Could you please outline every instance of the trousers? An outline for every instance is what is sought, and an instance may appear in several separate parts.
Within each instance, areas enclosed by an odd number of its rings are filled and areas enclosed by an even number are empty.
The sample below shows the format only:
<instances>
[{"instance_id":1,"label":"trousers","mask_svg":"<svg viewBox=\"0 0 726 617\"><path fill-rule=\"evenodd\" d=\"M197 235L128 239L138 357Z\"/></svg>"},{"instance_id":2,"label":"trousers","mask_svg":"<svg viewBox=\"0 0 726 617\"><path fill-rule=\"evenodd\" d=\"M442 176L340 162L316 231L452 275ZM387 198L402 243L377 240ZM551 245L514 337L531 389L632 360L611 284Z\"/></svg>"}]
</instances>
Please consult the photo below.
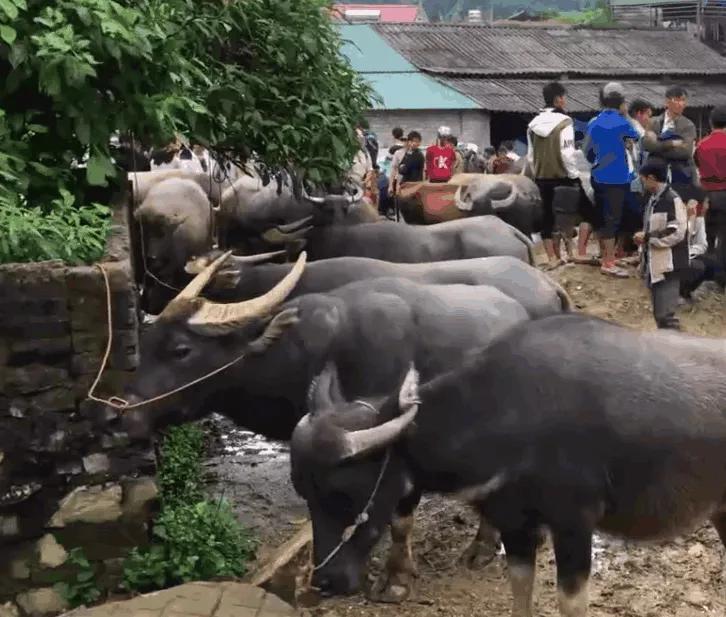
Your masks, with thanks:
<instances>
[{"instance_id":1,"label":"trousers","mask_svg":"<svg viewBox=\"0 0 726 617\"><path fill-rule=\"evenodd\" d=\"M680 294L680 277L678 273L674 272L665 273L665 280L651 284L651 295L653 310L653 314L658 328L680 330L680 325L679 320L675 313L678 306L678 302Z\"/></svg>"}]
</instances>

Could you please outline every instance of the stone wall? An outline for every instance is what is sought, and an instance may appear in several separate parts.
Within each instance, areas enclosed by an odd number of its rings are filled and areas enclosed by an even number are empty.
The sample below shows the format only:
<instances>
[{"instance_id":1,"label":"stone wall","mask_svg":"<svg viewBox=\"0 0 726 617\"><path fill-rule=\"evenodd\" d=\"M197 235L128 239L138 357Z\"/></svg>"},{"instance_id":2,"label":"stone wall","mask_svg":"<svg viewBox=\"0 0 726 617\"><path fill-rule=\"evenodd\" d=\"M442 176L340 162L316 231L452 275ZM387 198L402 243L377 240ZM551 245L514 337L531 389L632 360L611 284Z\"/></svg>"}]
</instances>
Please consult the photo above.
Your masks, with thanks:
<instances>
[{"instance_id":1,"label":"stone wall","mask_svg":"<svg viewBox=\"0 0 726 617\"><path fill-rule=\"evenodd\" d=\"M85 398L99 367L107 341L106 294L102 273L94 266L69 267L60 262L0 265L0 616L5 602L11 602L29 615L58 611L63 605L51 586L73 572L67 561L69 550L82 546L87 557L97 562L102 575L110 580L118 575L120 560L130 546L144 543L157 489L152 478L155 462L154 452L130 448L123 434L103 431L91 422L99 407ZM114 226L102 264L108 272L112 290L113 344L108 366L97 393L105 396L121 393L124 383L137 364L138 328L137 293L130 259L126 205L114 207Z\"/></svg>"}]
</instances>

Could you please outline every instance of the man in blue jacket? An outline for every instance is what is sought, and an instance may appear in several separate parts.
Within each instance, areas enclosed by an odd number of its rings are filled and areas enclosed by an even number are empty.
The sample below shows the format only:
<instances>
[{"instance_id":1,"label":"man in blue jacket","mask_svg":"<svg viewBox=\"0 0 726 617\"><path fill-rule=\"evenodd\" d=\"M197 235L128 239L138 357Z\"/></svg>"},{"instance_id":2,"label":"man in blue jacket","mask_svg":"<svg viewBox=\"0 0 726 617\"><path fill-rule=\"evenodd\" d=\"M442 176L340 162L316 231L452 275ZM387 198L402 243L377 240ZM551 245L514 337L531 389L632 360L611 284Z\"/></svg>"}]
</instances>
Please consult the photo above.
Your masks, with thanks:
<instances>
[{"instance_id":1,"label":"man in blue jacket","mask_svg":"<svg viewBox=\"0 0 726 617\"><path fill-rule=\"evenodd\" d=\"M588 124L583 150L592 165L591 179L597 206L600 212L600 227L596 230L600 239L602 254L601 273L614 276L628 276L627 272L617 267L615 251L616 237L622 222L626 197L635 174L633 162L627 151L629 140L638 140L640 135L627 116L624 87L618 83L612 82L607 84L601 89L600 98L603 111Z\"/></svg>"}]
</instances>

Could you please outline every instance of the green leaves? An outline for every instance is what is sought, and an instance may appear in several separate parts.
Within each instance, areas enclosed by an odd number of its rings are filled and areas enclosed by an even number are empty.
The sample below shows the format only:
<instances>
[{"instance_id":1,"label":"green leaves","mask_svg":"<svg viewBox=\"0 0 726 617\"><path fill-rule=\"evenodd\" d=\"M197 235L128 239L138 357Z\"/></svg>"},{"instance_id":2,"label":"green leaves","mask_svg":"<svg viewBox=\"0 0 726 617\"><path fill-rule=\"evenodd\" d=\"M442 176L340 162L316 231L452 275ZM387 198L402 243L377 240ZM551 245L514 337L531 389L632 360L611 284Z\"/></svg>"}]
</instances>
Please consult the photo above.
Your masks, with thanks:
<instances>
[{"instance_id":1,"label":"green leaves","mask_svg":"<svg viewBox=\"0 0 726 617\"><path fill-rule=\"evenodd\" d=\"M0 25L0 38L4 41L9 45L12 45L16 39L18 33L12 27L5 25Z\"/></svg>"},{"instance_id":2,"label":"green leaves","mask_svg":"<svg viewBox=\"0 0 726 617\"><path fill-rule=\"evenodd\" d=\"M109 140L112 135L133 133L138 141L158 145L176 132L213 146L240 160L253 151L270 167L295 164L321 179L332 179L345 170L357 148L350 129L369 104L370 91L341 56L339 34L323 9L324 0L217 2L182 0L152 0L140 2L101 0L0 0L0 55L10 63L0 96L0 211L0 223L13 218L14 245L6 238L0 253L1 260L58 257L76 262L97 254L107 226L101 219L97 234L89 234L90 222L71 216L77 209L86 207L94 187L111 185L119 177L110 158ZM52 215L71 240L60 244L44 218ZM58 187L65 187L78 199L73 207L63 206ZM75 166L87 157L87 168L79 173ZM30 222L41 231L42 240L30 231Z\"/></svg>"},{"instance_id":3,"label":"green leaves","mask_svg":"<svg viewBox=\"0 0 726 617\"><path fill-rule=\"evenodd\" d=\"M147 591L164 588L184 582L213 579L219 577L241 577L245 572L245 564L253 555L254 543L238 522L229 504L223 501L213 502L202 497L202 459L204 451L204 434L195 424L172 428L163 442L159 475L162 508L153 526L153 543L149 548L132 550L124 564L124 586L131 591Z\"/></svg>"},{"instance_id":4,"label":"green leaves","mask_svg":"<svg viewBox=\"0 0 726 617\"><path fill-rule=\"evenodd\" d=\"M89 159L87 165L86 175L88 183L92 186L107 186L106 178L114 176L116 172L109 156L100 152L95 152Z\"/></svg>"}]
</instances>

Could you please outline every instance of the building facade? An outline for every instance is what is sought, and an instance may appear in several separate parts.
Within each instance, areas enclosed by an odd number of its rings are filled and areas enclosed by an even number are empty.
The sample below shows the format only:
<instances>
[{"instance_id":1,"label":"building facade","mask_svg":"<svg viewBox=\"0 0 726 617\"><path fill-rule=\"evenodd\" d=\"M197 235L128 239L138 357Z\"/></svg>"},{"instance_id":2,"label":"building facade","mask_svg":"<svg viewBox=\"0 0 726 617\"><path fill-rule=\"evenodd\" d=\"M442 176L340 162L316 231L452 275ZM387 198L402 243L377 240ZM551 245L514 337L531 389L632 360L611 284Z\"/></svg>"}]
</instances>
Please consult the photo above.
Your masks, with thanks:
<instances>
[{"instance_id":1,"label":"building facade","mask_svg":"<svg viewBox=\"0 0 726 617\"><path fill-rule=\"evenodd\" d=\"M689 90L689 115L702 133L708 130L708 114L714 105L726 104L726 59L689 32L681 30L609 28L601 30L579 27L505 28L465 24L377 24L370 27L409 63L443 85L456 90L475 103L480 113L488 118L490 135L478 144L497 144L506 139L525 140L526 124L543 105L542 88L547 82L555 79L563 81L568 89L568 111L583 123L599 111L598 91L604 83L615 79L623 83L629 98L645 98L658 108L663 106L667 86L678 83Z\"/></svg>"}]
</instances>

